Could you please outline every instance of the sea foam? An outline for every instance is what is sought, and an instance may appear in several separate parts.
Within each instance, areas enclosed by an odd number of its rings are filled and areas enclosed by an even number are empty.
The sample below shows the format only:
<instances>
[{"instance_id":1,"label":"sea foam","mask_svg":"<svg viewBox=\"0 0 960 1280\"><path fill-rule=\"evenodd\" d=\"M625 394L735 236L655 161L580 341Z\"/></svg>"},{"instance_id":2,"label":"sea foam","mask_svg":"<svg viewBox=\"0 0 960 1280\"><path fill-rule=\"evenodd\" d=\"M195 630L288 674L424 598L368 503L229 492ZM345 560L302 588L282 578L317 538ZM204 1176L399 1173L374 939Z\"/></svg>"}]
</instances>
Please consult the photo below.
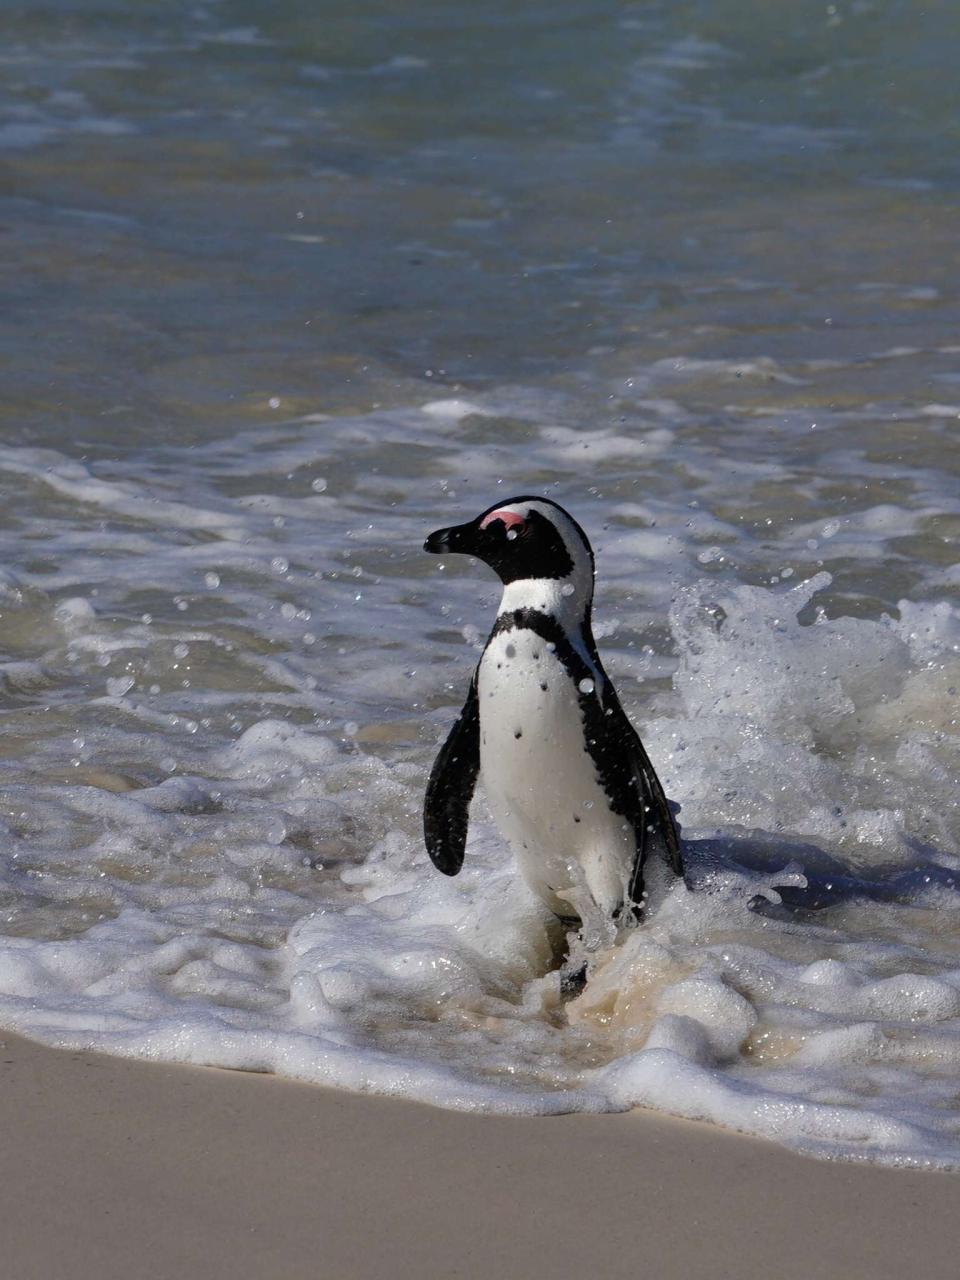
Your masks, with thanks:
<instances>
[{"instance_id":1,"label":"sea foam","mask_svg":"<svg viewBox=\"0 0 960 1280\"><path fill-rule=\"evenodd\" d=\"M759 495L746 532L729 497L789 479L774 460L722 467L671 402L644 402L630 426L578 431L565 400L505 389L482 399L451 398L337 421L321 414L189 450L189 469L172 460L103 467L32 449L0 449L0 471L30 542L8 535L0 614L8 730L0 773L0 1023L56 1045L259 1071L474 1110L531 1115L645 1106L730 1126L818 1155L934 1167L960 1167L955 1076L960 1063L960 913L957 798L960 617L950 602L923 594L865 613L844 608L852 573L867 592L904 538L921 538L932 509L956 503L931 473L915 473L917 501L781 523ZM653 899L643 924L590 951L587 987L574 1000L562 996L557 971L563 935L521 882L478 794L463 872L454 880L435 874L423 851L419 815L428 765L458 708L498 593L478 569L421 557L422 534L500 492L486 431L562 484L589 457L594 483L575 506L598 546L597 631L608 667L682 816L689 874ZM390 495L417 471L427 441L436 484L430 513ZM684 457L687 501L647 483L667 451ZM485 458L474 501L456 480L475 449ZM391 474L363 471L376 455Z\"/></svg>"}]
</instances>

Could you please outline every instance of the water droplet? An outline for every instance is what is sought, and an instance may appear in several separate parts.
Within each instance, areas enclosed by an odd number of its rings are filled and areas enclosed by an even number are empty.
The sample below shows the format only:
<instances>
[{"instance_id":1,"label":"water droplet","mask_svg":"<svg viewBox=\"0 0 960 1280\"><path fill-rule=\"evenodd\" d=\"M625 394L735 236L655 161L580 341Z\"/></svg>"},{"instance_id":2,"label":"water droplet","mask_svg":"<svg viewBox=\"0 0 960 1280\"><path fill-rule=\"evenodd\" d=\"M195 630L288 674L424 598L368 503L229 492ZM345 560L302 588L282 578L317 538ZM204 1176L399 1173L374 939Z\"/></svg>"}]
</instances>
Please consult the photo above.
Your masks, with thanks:
<instances>
[{"instance_id":1,"label":"water droplet","mask_svg":"<svg viewBox=\"0 0 960 1280\"><path fill-rule=\"evenodd\" d=\"M311 487L314 492L319 493L326 491L328 483L326 479L322 477L317 477L311 482Z\"/></svg>"},{"instance_id":2,"label":"water droplet","mask_svg":"<svg viewBox=\"0 0 960 1280\"><path fill-rule=\"evenodd\" d=\"M286 574L289 569L289 563L287 559L278 555L271 560L270 565L272 571L278 574Z\"/></svg>"},{"instance_id":3,"label":"water droplet","mask_svg":"<svg viewBox=\"0 0 960 1280\"><path fill-rule=\"evenodd\" d=\"M573 584L568 582L563 584L561 588L561 594L565 597L569 597L574 594L575 588Z\"/></svg>"},{"instance_id":4,"label":"water droplet","mask_svg":"<svg viewBox=\"0 0 960 1280\"><path fill-rule=\"evenodd\" d=\"M219 575L215 572L209 572L204 575L204 580L205 584L209 589L214 590L220 586L221 580Z\"/></svg>"},{"instance_id":5,"label":"water droplet","mask_svg":"<svg viewBox=\"0 0 960 1280\"><path fill-rule=\"evenodd\" d=\"M586 694L590 694L594 692L595 688L595 683L593 679L588 677L586 677L579 681L578 687L581 693Z\"/></svg>"},{"instance_id":6,"label":"water droplet","mask_svg":"<svg viewBox=\"0 0 960 1280\"><path fill-rule=\"evenodd\" d=\"M189 646L184 643L178 643L174 648L174 654L178 659L182 659L188 656L189 652Z\"/></svg>"}]
</instances>

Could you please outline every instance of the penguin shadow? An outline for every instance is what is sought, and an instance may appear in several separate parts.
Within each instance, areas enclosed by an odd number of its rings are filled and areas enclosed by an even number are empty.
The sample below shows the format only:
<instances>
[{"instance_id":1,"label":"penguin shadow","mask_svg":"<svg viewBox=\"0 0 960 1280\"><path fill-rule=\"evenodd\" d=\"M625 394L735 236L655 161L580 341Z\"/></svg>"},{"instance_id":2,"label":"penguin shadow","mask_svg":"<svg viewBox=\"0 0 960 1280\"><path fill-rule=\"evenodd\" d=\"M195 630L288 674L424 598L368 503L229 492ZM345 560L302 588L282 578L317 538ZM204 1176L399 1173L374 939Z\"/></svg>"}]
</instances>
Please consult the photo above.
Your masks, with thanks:
<instances>
[{"instance_id":1,"label":"penguin shadow","mask_svg":"<svg viewBox=\"0 0 960 1280\"><path fill-rule=\"evenodd\" d=\"M909 842L918 859L913 865L886 863L858 870L814 844L756 830L742 830L705 838L683 838L684 882L691 892L709 893L716 890L719 881L729 884L731 875L742 880L748 897L745 905L752 912L773 919L798 922L813 921L819 913L854 901L909 905L933 889L955 894L960 908L960 867L944 865L942 851L915 838ZM573 921L559 922L554 951L556 968L559 972L561 1001L564 1005L582 993L589 979L589 965L575 944L576 934ZM642 916L637 927L643 928Z\"/></svg>"},{"instance_id":2,"label":"penguin shadow","mask_svg":"<svg viewBox=\"0 0 960 1280\"><path fill-rule=\"evenodd\" d=\"M692 892L707 890L718 875L733 873L761 883L747 904L750 910L770 918L802 920L825 910L855 901L908 905L933 888L955 893L960 906L960 869L937 860L943 856L939 850L915 838L909 842L917 857L916 864L888 863L858 870L816 845L757 831L745 831L708 838L684 840L685 882Z\"/></svg>"}]
</instances>

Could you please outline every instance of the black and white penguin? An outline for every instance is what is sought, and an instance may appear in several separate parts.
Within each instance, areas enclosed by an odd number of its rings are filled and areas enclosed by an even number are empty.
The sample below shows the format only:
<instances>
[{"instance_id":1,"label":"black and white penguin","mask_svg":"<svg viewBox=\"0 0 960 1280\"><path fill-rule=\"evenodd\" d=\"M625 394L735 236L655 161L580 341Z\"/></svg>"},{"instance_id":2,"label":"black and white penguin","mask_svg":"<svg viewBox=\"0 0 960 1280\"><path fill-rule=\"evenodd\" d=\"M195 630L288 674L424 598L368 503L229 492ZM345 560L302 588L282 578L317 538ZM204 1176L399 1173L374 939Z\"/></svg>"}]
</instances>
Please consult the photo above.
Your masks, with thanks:
<instances>
[{"instance_id":1,"label":"black and white penguin","mask_svg":"<svg viewBox=\"0 0 960 1280\"><path fill-rule=\"evenodd\" d=\"M474 674L464 706L433 766L425 797L424 828L427 853L440 872L455 876L463 864L469 809L478 774L482 776L493 817L515 852L523 878L559 918L569 924L592 916L623 923L626 913L639 920L643 904L645 867L652 854L670 875L683 876L683 866L677 830L659 779L600 662L591 629L595 557L580 525L560 506L546 498L521 496L494 505L470 522L431 533L424 548L434 554L459 553L475 556L495 570L504 586L496 621Z\"/></svg>"}]
</instances>

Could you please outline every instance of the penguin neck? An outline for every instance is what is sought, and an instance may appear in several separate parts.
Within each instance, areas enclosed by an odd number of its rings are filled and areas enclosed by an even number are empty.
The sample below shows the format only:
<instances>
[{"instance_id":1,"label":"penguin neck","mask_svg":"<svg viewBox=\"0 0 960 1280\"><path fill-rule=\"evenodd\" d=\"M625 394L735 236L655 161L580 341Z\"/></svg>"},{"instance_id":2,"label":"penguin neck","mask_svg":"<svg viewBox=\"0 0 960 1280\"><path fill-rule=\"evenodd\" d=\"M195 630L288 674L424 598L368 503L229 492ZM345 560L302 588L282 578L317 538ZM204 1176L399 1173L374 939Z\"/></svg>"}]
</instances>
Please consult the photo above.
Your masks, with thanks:
<instances>
[{"instance_id":1,"label":"penguin neck","mask_svg":"<svg viewBox=\"0 0 960 1280\"><path fill-rule=\"evenodd\" d=\"M555 619L565 632L589 637L592 599L592 581L578 581L578 574L563 579L547 578L520 579L505 584L497 616L529 609Z\"/></svg>"}]
</instances>

